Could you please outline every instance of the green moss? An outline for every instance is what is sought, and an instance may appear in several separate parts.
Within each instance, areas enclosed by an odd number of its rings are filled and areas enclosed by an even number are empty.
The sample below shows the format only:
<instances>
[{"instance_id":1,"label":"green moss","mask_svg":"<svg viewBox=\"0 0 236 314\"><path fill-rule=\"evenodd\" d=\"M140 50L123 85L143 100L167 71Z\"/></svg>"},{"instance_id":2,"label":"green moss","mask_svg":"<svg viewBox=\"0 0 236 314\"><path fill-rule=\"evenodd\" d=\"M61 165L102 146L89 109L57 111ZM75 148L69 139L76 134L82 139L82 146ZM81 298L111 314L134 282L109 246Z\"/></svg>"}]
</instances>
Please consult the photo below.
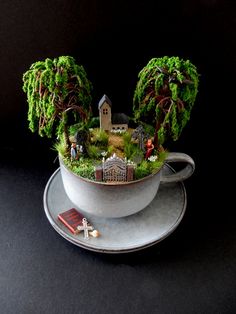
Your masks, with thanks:
<instances>
[{"instance_id":1,"label":"green moss","mask_svg":"<svg viewBox=\"0 0 236 314\"><path fill-rule=\"evenodd\" d=\"M69 134L70 136L74 136L79 129L81 129L82 125L81 123L77 123L72 125L69 127Z\"/></svg>"},{"instance_id":2,"label":"green moss","mask_svg":"<svg viewBox=\"0 0 236 314\"><path fill-rule=\"evenodd\" d=\"M137 144L131 143L126 143L124 147L124 151L125 155L127 158L128 159L133 160L141 157L142 159L143 153L139 147L138 148Z\"/></svg>"},{"instance_id":3,"label":"green moss","mask_svg":"<svg viewBox=\"0 0 236 314\"><path fill-rule=\"evenodd\" d=\"M101 158L101 148L97 147L99 146L92 145L88 145L87 148L88 156L92 159L97 159Z\"/></svg>"},{"instance_id":4,"label":"green moss","mask_svg":"<svg viewBox=\"0 0 236 314\"><path fill-rule=\"evenodd\" d=\"M159 152L158 155L158 160L162 162L164 162L166 158L168 155L168 151L164 150L163 150Z\"/></svg>"},{"instance_id":5,"label":"green moss","mask_svg":"<svg viewBox=\"0 0 236 314\"><path fill-rule=\"evenodd\" d=\"M68 153L66 143L64 136L61 136L59 140L59 141L54 144L54 149L62 156L67 156Z\"/></svg>"},{"instance_id":6,"label":"green moss","mask_svg":"<svg viewBox=\"0 0 236 314\"><path fill-rule=\"evenodd\" d=\"M142 124L145 131L150 137L153 137L155 132L155 128L151 125L146 123L144 123Z\"/></svg>"},{"instance_id":7,"label":"green moss","mask_svg":"<svg viewBox=\"0 0 236 314\"><path fill-rule=\"evenodd\" d=\"M113 153L114 149L113 145L109 145L107 148L107 157L108 157Z\"/></svg>"},{"instance_id":8,"label":"green moss","mask_svg":"<svg viewBox=\"0 0 236 314\"><path fill-rule=\"evenodd\" d=\"M165 160L168 153L166 151L162 151L158 153L157 158L155 161L144 160L139 164L137 166L135 170L135 179L137 180L142 178L153 173L157 172L163 165Z\"/></svg>"},{"instance_id":9,"label":"green moss","mask_svg":"<svg viewBox=\"0 0 236 314\"><path fill-rule=\"evenodd\" d=\"M124 153L127 159L134 161L137 159L139 160L142 159L143 155L143 153L140 148L139 148L137 144L131 142L131 135L129 132L125 132L123 135L124 149Z\"/></svg>"},{"instance_id":10,"label":"green moss","mask_svg":"<svg viewBox=\"0 0 236 314\"><path fill-rule=\"evenodd\" d=\"M162 166L163 165L163 161L155 160L157 161L149 162L149 168L150 174L155 172L159 170Z\"/></svg>"},{"instance_id":11,"label":"green moss","mask_svg":"<svg viewBox=\"0 0 236 314\"><path fill-rule=\"evenodd\" d=\"M62 136L59 141L55 145L56 150L58 151L67 167L72 171L82 177L90 179L95 181L94 168L96 165L101 164L102 157L101 153L103 151L107 152L106 158L112 154L113 150L113 146L107 146L105 150L101 150L100 146L92 145L88 145L88 157L81 156L78 160L71 160L67 150L64 137ZM135 170L135 179L140 179L157 171L161 168L167 155L167 151L161 151L157 153L158 159L154 161L143 160L143 153L137 146L137 145L129 142L130 135L126 134L124 137L125 147L130 149L130 156L126 155L127 158L137 163Z\"/></svg>"},{"instance_id":12,"label":"green moss","mask_svg":"<svg viewBox=\"0 0 236 314\"><path fill-rule=\"evenodd\" d=\"M99 117L92 117L88 123L88 128L99 128L100 122L100 121Z\"/></svg>"},{"instance_id":13,"label":"green moss","mask_svg":"<svg viewBox=\"0 0 236 314\"><path fill-rule=\"evenodd\" d=\"M97 128L92 131L91 136L93 140L93 144L97 145L101 147L107 147L109 138L108 134L103 130Z\"/></svg>"},{"instance_id":14,"label":"green moss","mask_svg":"<svg viewBox=\"0 0 236 314\"><path fill-rule=\"evenodd\" d=\"M76 174L80 176L91 180L95 180L95 165L96 165L94 161L88 158L84 158L82 156L79 160L73 161L72 161L68 158L63 158L63 160L67 167Z\"/></svg>"},{"instance_id":15,"label":"green moss","mask_svg":"<svg viewBox=\"0 0 236 314\"><path fill-rule=\"evenodd\" d=\"M125 145L126 144L131 142L131 134L128 132L126 132L122 134L123 140Z\"/></svg>"},{"instance_id":16,"label":"green moss","mask_svg":"<svg viewBox=\"0 0 236 314\"><path fill-rule=\"evenodd\" d=\"M135 172L135 179L137 180L142 178L150 174L149 166L149 162L145 160L144 160L136 167Z\"/></svg>"}]
</instances>

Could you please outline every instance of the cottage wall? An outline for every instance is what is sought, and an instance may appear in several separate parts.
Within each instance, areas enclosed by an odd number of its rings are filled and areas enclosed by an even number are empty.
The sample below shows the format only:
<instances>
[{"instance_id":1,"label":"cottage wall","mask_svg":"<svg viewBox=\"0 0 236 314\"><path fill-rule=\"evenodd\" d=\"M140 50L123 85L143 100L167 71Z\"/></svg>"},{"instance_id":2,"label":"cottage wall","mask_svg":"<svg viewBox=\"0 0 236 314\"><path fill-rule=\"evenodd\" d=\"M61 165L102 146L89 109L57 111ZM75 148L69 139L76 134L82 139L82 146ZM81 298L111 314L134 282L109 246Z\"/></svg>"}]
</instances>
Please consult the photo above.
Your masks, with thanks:
<instances>
[{"instance_id":1,"label":"cottage wall","mask_svg":"<svg viewBox=\"0 0 236 314\"><path fill-rule=\"evenodd\" d=\"M126 124L112 124L112 128L110 129L115 130L120 130L118 129L122 130L126 130L124 131L128 130L128 125Z\"/></svg>"},{"instance_id":2,"label":"cottage wall","mask_svg":"<svg viewBox=\"0 0 236 314\"><path fill-rule=\"evenodd\" d=\"M111 123L111 109L110 105L106 102L104 102L99 111L100 121L100 129L102 129L106 131L110 131L111 129L112 124Z\"/></svg>"}]
</instances>

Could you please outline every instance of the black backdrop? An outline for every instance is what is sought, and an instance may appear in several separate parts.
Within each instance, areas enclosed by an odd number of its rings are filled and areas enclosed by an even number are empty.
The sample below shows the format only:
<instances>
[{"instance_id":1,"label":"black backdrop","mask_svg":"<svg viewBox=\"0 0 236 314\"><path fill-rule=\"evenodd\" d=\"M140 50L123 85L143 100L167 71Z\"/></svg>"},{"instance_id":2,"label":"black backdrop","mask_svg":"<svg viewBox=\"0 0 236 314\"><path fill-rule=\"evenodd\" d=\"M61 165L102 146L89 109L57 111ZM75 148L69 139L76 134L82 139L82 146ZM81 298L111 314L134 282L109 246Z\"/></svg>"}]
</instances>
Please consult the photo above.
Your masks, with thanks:
<instances>
[{"instance_id":1,"label":"black backdrop","mask_svg":"<svg viewBox=\"0 0 236 314\"><path fill-rule=\"evenodd\" d=\"M196 160L196 174L186 182L189 204L182 231L176 231L177 239L168 240L160 247L164 256L159 264L164 270L170 259L178 257L182 254L191 261L196 251L198 256L207 255L200 267L213 272L212 281L219 270L217 262L221 258L225 261L220 267L220 276L224 277L226 282L212 282L214 286L210 302L215 302L215 298L223 294L221 313L229 313L233 306L233 293L235 286L235 232L232 207L228 203L230 191L226 178L232 171L228 162L233 141L226 141L234 134L231 120L234 104L234 90L236 66L236 13L233 1L218 0L146 1L107 1L91 0L87 1L55 0L48 1L14 0L0 2L0 160L3 167L27 169L35 173L33 169L47 169L45 180L57 165L52 163L57 154L50 149L52 143L33 134L27 129L27 107L26 98L22 90L22 75L33 62L62 55L73 55L79 63L83 64L94 87L93 96L93 109L96 114L97 103L104 93L110 97L116 110L129 112L138 73L150 58L166 55L177 55L184 58L189 58L197 67L201 75L199 93L191 120L178 142L171 145L170 150L182 151L191 155ZM104 261L135 266L135 258L110 258ZM181 243L181 252L171 255L170 250ZM190 275L184 287L191 286L192 277ZM145 255L152 260L153 250ZM141 264L145 260L145 256L139 256ZM200 272L200 276L206 276L207 272ZM217 307L207 306L215 312ZM199 312L204 314L204 305ZM211 266L206 267L208 258ZM159 255L154 258L162 259Z\"/></svg>"},{"instance_id":2,"label":"black backdrop","mask_svg":"<svg viewBox=\"0 0 236 314\"><path fill-rule=\"evenodd\" d=\"M170 145L169 149L188 152L196 161L199 174L193 182L201 181L203 185L213 177L218 177L225 164L220 157L225 158L233 142L227 142L233 134L231 119L234 106L234 87L236 67L236 42L235 38L236 16L234 1L215 0L149 1L67 1L63 0L39 1L1 1L0 8L0 107L0 128L1 148L4 152L1 156L7 158L14 154L25 163L39 159L40 164L51 162L56 155L51 150L52 142L28 131L26 95L22 92L22 75L33 62L62 55L73 55L79 63L83 64L94 87L93 96L93 110L97 115L97 103L104 93L111 97L115 110L129 113L132 106L132 99L138 73L152 57L177 55L183 58L189 58L197 67L201 75L199 92L191 120L178 142ZM215 189L221 189L214 179Z\"/></svg>"},{"instance_id":3,"label":"black backdrop","mask_svg":"<svg viewBox=\"0 0 236 314\"><path fill-rule=\"evenodd\" d=\"M26 71L33 62L62 55L73 55L79 63L83 64L94 86L93 101L95 113L97 103L101 96L105 93L110 97L118 110L125 109L132 104L132 97L138 73L150 58L166 55L178 55L184 58L189 58L198 68L201 75L200 91L193 117L192 126L184 133L193 133L188 137L196 144L195 139L205 137L214 141L217 126L219 126L216 115L223 103L227 103L227 89L235 76L235 11L233 3L221 0L167 1L67 1L62 0L36 1L1 1L0 12L0 60L1 70L0 74L1 132L13 135L16 133L31 139L27 129L26 118L27 107L26 98L21 89L22 83L22 73ZM8 137L3 136L3 141L6 146L9 141Z\"/></svg>"}]
</instances>

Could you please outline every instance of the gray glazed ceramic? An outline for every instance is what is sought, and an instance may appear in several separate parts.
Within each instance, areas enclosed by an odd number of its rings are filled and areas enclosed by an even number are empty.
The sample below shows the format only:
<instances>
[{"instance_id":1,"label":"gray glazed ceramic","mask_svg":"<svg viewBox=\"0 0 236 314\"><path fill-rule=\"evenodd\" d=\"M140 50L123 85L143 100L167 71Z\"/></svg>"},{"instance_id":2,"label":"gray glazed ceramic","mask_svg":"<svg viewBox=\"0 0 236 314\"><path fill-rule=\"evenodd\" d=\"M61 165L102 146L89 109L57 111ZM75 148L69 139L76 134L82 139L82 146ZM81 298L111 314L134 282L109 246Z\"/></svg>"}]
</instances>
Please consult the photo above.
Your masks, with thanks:
<instances>
[{"instance_id":1,"label":"gray glazed ceramic","mask_svg":"<svg viewBox=\"0 0 236 314\"><path fill-rule=\"evenodd\" d=\"M54 229L64 238L68 241L78 246L86 249L103 253L126 253L143 249L153 245L163 240L173 232L179 224L183 217L185 212L187 201L185 189L182 182L174 183L161 184L158 192L151 203L143 210L131 216L120 218L104 218L95 216L90 214L85 214L88 220L102 235L98 238L91 238L88 240L84 239L83 234L73 235L57 218L60 213L75 206L66 195L61 178L59 168L50 178L46 186L44 194L44 207L47 218ZM163 174L174 173L169 166L163 166Z\"/></svg>"},{"instance_id":2,"label":"gray glazed ceramic","mask_svg":"<svg viewBox=\"0 0 236 314\"><path fill-rule=\"evenodd\" d=\"M121 184L114 183L96 182L80 177L69 170L60 157L60 167L63 184L67 195L74 205L81 209L83 212L95 215L101 217L112 218L116 218L128 216L138 212L147 206L154 198L159 188L160 182L176 182L181 181L191 176L194 171L194 162L190 156L182 153L169 153L166 162L184 162L188 164L182 171L169 175L162 175L162 169L156 173L148 176L140 180L129 182L119 183Z\"/></svg>"}]
</instances>

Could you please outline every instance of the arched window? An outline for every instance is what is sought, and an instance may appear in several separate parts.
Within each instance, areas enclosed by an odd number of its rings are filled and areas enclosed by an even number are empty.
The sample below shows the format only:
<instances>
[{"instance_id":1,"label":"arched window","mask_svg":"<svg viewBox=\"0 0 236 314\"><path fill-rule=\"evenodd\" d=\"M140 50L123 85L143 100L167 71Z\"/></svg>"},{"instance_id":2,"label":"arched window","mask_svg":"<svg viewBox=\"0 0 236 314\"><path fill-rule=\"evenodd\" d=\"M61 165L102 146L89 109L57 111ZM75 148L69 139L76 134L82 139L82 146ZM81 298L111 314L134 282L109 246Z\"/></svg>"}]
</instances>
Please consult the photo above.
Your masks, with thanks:
<instances>
[{"instance_id":1,"label":"arched window","mask_svg":"<svg viewBox=\"0 0 236 314\"><path fill-rule=\"evenodd\" d=\"M108 109L106 108L103 109L103 114L106 115L108 114Z\"/></svg>"}]
</instances>

